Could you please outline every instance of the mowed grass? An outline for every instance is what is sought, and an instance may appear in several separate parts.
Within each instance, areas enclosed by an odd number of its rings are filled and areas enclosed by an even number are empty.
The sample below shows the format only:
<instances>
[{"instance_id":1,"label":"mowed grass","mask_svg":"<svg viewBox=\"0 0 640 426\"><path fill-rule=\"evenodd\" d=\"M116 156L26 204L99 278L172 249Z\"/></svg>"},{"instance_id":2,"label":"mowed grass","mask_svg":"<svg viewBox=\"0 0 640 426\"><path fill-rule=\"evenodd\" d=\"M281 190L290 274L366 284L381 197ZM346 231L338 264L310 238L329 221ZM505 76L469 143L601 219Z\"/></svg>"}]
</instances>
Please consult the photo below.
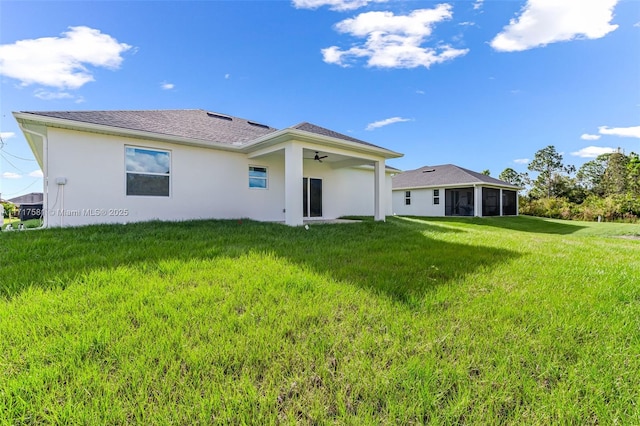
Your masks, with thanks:
<instances>
[{"instance_id":1,"label":"mowed grass","mask_svg":"<svg viewBox=\"0 0 640 426\"><path fill-rule=\"evenodd\" d=\"M199 221L179 223L152 223L14 232L0 234L0 424L640 424L640 240L616 238L612 235L640 235L640 225L576 223L520 217L514 218L458 219L392 218L386 223L311 225L309 230L248 221Z\"/></svg>"}]
</instances>

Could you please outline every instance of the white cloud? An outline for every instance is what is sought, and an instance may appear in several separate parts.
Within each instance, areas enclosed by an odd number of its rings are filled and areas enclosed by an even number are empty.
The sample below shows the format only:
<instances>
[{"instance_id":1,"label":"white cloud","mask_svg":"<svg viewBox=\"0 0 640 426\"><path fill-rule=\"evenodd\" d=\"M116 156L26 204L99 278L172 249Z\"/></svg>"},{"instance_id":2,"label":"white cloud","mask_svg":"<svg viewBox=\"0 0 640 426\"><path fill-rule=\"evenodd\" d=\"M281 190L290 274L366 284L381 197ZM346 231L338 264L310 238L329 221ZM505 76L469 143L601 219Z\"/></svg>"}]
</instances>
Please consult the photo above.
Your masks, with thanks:
<instances>
[{"instance_id":1,"label":"white cloud","mask_svg":"<svg viewBox=\"0 0 640 426\"><path fill-rule=\"evenodd\" d=\"M335 46L322 49L323 58L325 62L342 66L349 66L349 61L359 58L367 58L367 65L371 67L392 68L414 68L420 66L428 68L432 65L444 62L466 54L469 49L456 49L448 45L441 44L435 47L423 47L422 45L426 38L431 35L434 25L452 17L451 6L447 4L441 4L432 9L420 9L412 11L409 15L395 15L391 12L387 11L366 12L340 22L334 28L339 32L362 38L367 38L365 42L345 50Z\"/></svg>"},{"instance_id":2,"label":"white cloud","mask_svg":"<svg viewBox=\"0 0 640 426\"><path fill-rule=\"evenodd\" d=\"M163 174L170 170L170 159L168 153L151 151L143 149L137 149L127 148L125 165L128 171L144 172L151 173L161 173Z\"/></svg>"},{"instance_id":3,"label":"white cloud","mask_svg":"<svg viewBox=\"0 0 640 426\"><path fill-rule=\"evenodd\" d=\"M473 9L476 10L482 8L484 0L476 0L476 1L473 5Z\"/></svg>"},{"instance_id":4,"label":"white cloud","mask_svg":"<svg viewBox=\"0 0 640 426\"><path fill-rule=\"evenodd\" d=\"M35 170L29 173L28 174L29 177L41 178L43 177L43 173L42 170L38 169L39 170Z\"/></svg>"},{"instance_id":5,"label":"white cloud","mask_svg":"<svg viewBox=\"0 0 640 426\"><path fill-rule=\"evenodd\" d=\"M15 133L13 132L0 132L0 138L5 139L7 139L15 137Z\"/></svg>"},{"instance_id":6,"label":"white cloud","mask_svg":"<svg viewBox=\"0 0 640 426\"><path fill-rule=\"evenodd\" d=\"M636 27L640 27L640 21L636 23L632 26Z\"/></svg>"},{"instance_id":7,"label":"white cloud","mask_svg":"<svg viewBox=\"0 0 640 426\"><path fill-rule=\"evenodd\" d=\"M413 36L427 36L431 34L433 24L452 18L451 6L446 4L442 4L433 9L420 9L412 11L410 15L394 15L393 12L386 11L368 12L360 14L354 18L350 18L342 21L335 25L339 32L348 33L356 36L365 37L377 32L391 34L395 34Z\"/></svg>"},{"instance_id":8,"label":"white cloud","mask_svg":"<svg viewBox=\"0 0 640 426\"><path fill-rule=\"evenodd\" d=\"M19 174L12 172L5 172L3 173L2 174L2 178L7 179L19 179L23 177Z\"/></svg>"},{"instance_id":9,"label":"white cloud","mask_svg":"<svg viewBox=\"0 0 640 426\"><path fill-rule=\"evenodd\" d=\"M14 43L0 46L0 74L19 80L23 86L35 84L63 89L77 89L94 79L93 75L86 65L111 69L118 69L123 61L121 54L132 48L124 43L120 43L114 38L97 30L85 26L71 27L59 37L47 37L35 39L21 40Z\"/></svg>"},{"instance_id":10,"label":"white cloud","mask_svg":"<svg viewBox=\"0 0 640 426\"><path fill-rule=\"evenodd\" d=\"M513 162L517 164L528 164L530 161L530 159L526 158L523 158L519 159L514 159Z\"/></svg>"},{"instance_id":11,"label":"white cloud","mask_svg":"<svg viewBox=\"0 0 640 426\"><path fill-rule=\"evenodd\" d=\"M598 39L615 30L619 26L610 24L613 17L613 9L619 0L528 0L518 17L511 20L507 26L490 43L495 50L508 52L521 51L557 42L577 39Z\"/></svg>"},{"instance_id":12,"label":"white cloud","mask_svg":"<svg viewBox=\"0 0 640 426\"><path fill-rule=\"evenodd\" d=\"M70 99L73 99L75 96L67 92L53 92L43 89L38 89L34 91L34 96L40 99L45 100Z\"/></svg>"},{"instance_id":13,"label":"white cloud","mask_svg":"<svg viewBox=\"0 0 640 426\"><path fill-rule=\"evenodd\" d=\"M175 85L172 83L163 82L162 84L161 82L161 89L166 90L170 90L174 89Z\"/></svg>"},{"instance_id":14,"label":"white cloud","mask_svg":"<svg viewBox=\"0 0 640 426\"><path fill-rule=\"evenodd\" d=\"M338 11L343 11L354 10L367 5L370 3L384 3L389 0L292 0L294 7L300 9L316 9L325 6L329 6L331 10Z\"/></svg>"},{"instance_id":15,"label":"white cloud","mask_svg":"<svg viewBox=\"0 0 640 426\"><path fill-rule=\"evenodd\" d=\"M416 90L416 94L423 95L425 94L425 91L421 90Z\"/></svg>"},{"instance_id":16,"label":"white cloud","mask_svg":"<svg viewBox=\"0 0 640 426\"><path fill-rule=\"evenodd\" d=\"M598 128L600 134L605 135L612 135L622 137L627 137L640 138L640 126L621 128L611 128L607 126L602 126Z\"/></svg>"},{"instance_id":17,"label":"white cloud","mask_svg":"<svg viewBox=\"0 0 640 426\"><path fill-rule=\"evenodd\" d=\"M226 73L224 77L225 79L229 79L231 78L231 74L227 73L227 75Z\"/></svg>"},{"instance_id":18,"label":"white cloud","mask_svg":"<svg viewBox=\"0 0 640 426\"><path fill-rule=\"evenodd\" d=\"M41 88L34 91L34 96L40 99L45 100L51 100L74 99L74 103L82 103L85 101L84 97L74 95L68 92L60 91L56 92L49 91Z\"/></svg>"},{"instance_id":19,"label":"white cloud","mask_svg":"<svg viewBox=\"0 0 640 426\"><path fill-rule=\"evenodd\" d=\"M585 133L580 136L580 139L585 140L591 140L591 141L600 139L601 137L600 135L588 134Z\"/></svg>"},{"instance_id":20,"label":"white cloud","mask_svg":"<svg viewBox=\"0 0 640 426\"><path fill-rule=\"evenodd\" d=\"M411 119L399 117L391 117L393 118L389 118L370 123L367 125L366 130L372 130L392 124L400 122L403 122L412 121Z\"/></svg>"},{"instance_id":21,"label":"white cloud","mask_svg":"<svg viewBox=\"0 0 640 426\"><path fill-rule=\"evenodd\" d=\"M570 153L571 155L583 158L595 158L603 154L615 152L616 148L606 147L589 146L584 148L583 148L578 151Z\"/></svg>"}]
</instances>

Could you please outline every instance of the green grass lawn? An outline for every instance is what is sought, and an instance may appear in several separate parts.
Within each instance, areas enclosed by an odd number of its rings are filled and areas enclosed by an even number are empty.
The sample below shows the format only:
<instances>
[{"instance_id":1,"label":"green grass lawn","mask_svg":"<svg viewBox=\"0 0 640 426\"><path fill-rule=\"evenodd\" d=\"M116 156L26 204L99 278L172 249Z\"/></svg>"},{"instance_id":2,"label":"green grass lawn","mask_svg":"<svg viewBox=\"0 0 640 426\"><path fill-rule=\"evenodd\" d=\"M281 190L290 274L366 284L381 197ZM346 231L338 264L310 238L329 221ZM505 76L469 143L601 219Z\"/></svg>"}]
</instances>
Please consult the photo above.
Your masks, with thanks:
<instances>
[{"instance_id":1,"label":"green grass lawn","mask_svg":"<svg viewBox=\"0 0 640 426\"><path fill-rule=\"evenodd\" d=\"M19 218L11 218L13 219L3 218L3 222L0 226L0 230L4 230L9 223L11 223L13 227L17 230L18 226L21 222ZM22 222L27 229L40 227L42 225L42 221L39 219L33 219Z\"/></svg>"},{"instance_id":2,"label":"green grass lawn","mask_svg":"<svg viewBox=\"0 0 640 426\"><path fill-rule=\"evenodd\" d=\"M3 221L1 227L3 229L10 223L15 225L19 223L19 218L10 218L12 219L7 218L3 218Z\"/></svg>"},{"instance_id":3,"label":"green grass lawn","mask_svg":"<svg viewBox=\"0 0 640 426\"><path fill-rule=\"evenodd\" d=\"M392 218L386 223L311 225L309 230L248 221L199 221L179 223L150 223L0 233L0 424L448 424L640 424L640 240L616 238L620 235L640 235L640 225L572 222L521 217L513 218Z\"/></svg>"}]
</instances>

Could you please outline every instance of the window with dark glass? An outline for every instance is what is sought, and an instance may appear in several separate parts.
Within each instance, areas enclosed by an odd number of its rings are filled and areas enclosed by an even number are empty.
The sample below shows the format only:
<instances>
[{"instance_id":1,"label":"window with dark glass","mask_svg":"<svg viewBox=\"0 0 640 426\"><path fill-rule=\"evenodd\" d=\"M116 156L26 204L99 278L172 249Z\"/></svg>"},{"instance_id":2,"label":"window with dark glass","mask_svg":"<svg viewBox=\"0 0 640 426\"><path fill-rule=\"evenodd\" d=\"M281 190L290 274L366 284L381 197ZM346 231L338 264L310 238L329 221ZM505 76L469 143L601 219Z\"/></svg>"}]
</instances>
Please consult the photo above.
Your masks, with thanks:
<instances>
[{"instance_id":1,"label":"window with dark glass","mask_svg":"<svg viewBox=\"0 0 640 426\"><path fill-rule=\"evenodd\" d=\"M168 151L134 147L125 147L125 154L126 186L126 195L131 196L161 196L168 197L170 192L171 153Z\"/></svg>"},{"instance_id":2,"label":"window with dark glass","mask_svg":"<svg viewBox=\"0 0 640 426\"><path fill-rule=\"evenodd\" d=\"M439 189L434 189L433 192L433 204L436 205L440 204L439 191Z\"/></svg>"},{"instance_id":3,"label":"window with dark glass","mask_svg":"<svg viewBox=\"0 0 640 426\"><path fill-rule=\"evenodd\" d=\"M249 188L267 189L268 185L267 176L267 168L265 167L249 166Z\"/></svg>"},{"instance_id":4,"label":"window with dark glass","mask_svg":"<svg viewBox=\"0 0 640 426\"><path fill-rule=\"evenodd\" d=\"M405 205L411 205L411 191L405 191Z\"/></svg>"}]
</instances>

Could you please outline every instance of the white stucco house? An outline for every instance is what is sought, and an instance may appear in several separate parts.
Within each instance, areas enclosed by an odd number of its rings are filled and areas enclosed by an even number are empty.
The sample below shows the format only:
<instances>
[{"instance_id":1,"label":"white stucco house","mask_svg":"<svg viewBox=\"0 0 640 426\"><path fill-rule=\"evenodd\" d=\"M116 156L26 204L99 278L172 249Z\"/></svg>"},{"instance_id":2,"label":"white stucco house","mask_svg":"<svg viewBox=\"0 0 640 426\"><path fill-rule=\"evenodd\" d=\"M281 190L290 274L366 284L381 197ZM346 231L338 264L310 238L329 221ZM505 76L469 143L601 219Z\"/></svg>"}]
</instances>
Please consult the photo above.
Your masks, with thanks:
<instances>
[{"instance_id":1,"label":"white stucco house","mask_svg":"<svg viewBox=\"0 0 640 426\"><path fill-rule=\"evenodd\" d=\"M403 215L436 217L441 216L497 216L518 215L518 192L520 188L507 182L450 164L434 166L427 166L397 174L393 178L392 200L394 214Z\"/></svg>"},{"instance_id":2,"label":"white stucco house","mask_svg":"<svg viewBox=\"0 0 640 426\"><path fill-rule=\"evenodd\" d=\"M372 215L379 221L392 213L391 194L391 174L398 171L386 166L385 162L402 154L306 122L280 130L250 120L202 110L160 110L156 111L96 111L18 112L14 114L44 174L44 226L72 226L99 223L121 223L152 220L184 220L204 218L248 218L260 221L277 221L296 226L312 219L332 219L346 215Z\"/></svg>"}]
</instances>

